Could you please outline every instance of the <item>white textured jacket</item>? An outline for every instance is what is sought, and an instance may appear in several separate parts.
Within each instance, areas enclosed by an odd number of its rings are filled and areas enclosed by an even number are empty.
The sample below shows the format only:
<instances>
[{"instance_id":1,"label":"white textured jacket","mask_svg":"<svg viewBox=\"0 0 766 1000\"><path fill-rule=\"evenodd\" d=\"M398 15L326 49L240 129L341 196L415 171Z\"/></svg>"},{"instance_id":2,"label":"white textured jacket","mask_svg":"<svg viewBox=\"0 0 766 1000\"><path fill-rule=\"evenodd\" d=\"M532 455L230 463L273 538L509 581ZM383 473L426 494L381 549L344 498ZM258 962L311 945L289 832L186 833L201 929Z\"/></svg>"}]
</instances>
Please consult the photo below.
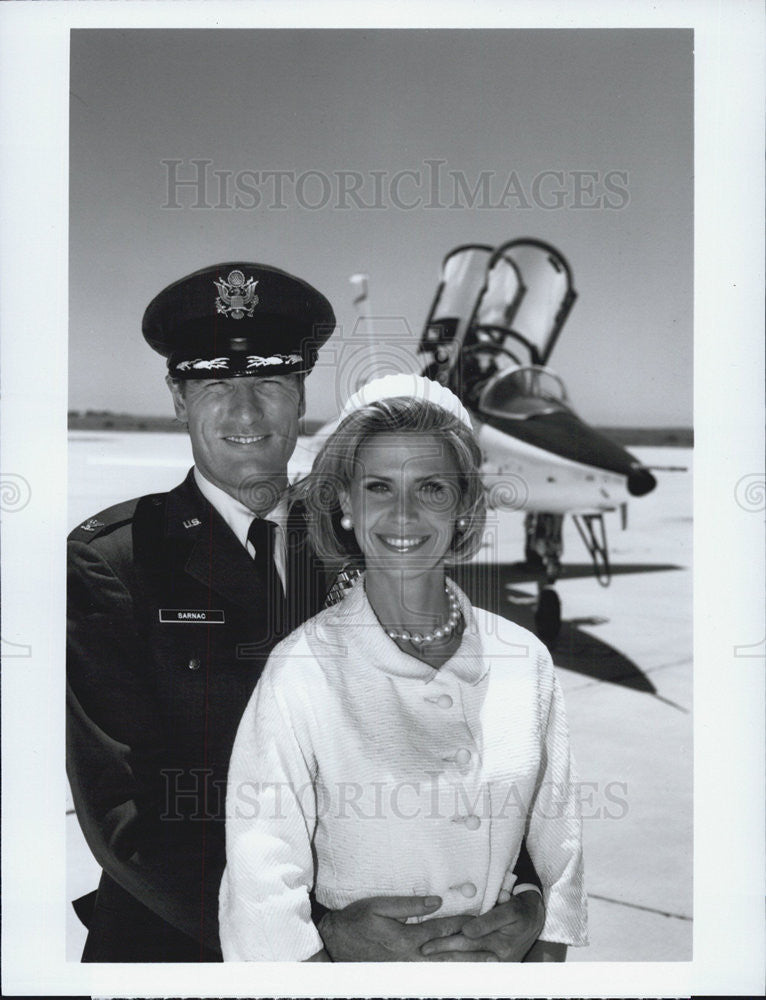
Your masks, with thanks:
<instances>
[{"instance_id":1,"label":"white textured jacket","mask_svg":"<svg viewBox=\"0 0 766 1000\"><path fill-rule=\"evenodd\" d=\"M547 649L529 631L488 612L472 608L464 593L457 591L467 626L458 653L437 670L401 651L379 625L359 580L340 604L322 611L275 648L240 723L229 770L226 813L227 864L220 890L220 934L224 960L305 960L324 946L310 916L309 891L326 907L338 909L355 900L378 895L425 894L443 897L438 916L484 912L495 905L501 888L510 888L523 835L543 886L546 916L542 939L576 945L586 943L586 906L582 874L581 825L562 696Z\"/></svg>"}]
</instances>

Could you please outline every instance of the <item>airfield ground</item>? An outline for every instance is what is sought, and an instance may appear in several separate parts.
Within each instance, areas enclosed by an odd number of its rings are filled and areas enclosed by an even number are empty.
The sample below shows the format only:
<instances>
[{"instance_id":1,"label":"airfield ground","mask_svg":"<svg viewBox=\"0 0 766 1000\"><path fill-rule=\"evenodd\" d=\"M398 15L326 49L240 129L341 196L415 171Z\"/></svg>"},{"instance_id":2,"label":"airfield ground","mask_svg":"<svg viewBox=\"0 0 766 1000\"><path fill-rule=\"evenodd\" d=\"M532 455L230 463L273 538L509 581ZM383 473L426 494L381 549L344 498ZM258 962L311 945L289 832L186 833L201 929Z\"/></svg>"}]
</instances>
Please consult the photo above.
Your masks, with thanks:
<instances>
[{"instance_id":1,"label":"airfield ground","mask_svg":"<svg viewBox=\"0 0 766 1000\"><path fill-rule=\"evenodd\" d=\"M627 528L621 530L617 513L606 517L614 575L610 586L603 589L587 571L588 556L569 518L565 526L564 574L558 584L564 622L554 658L564 691L581 784L590 924L590 946L570 951L569 961L689 961L692 956L692 768L693 746L692 691L692 449L637 447L631 451L647 464L688 467L688 472L659 473L656 492L629 505ZM76 432L70 433L70 527L120 499L175 486L191 463L187 438L176 434ZM522 600L535 595L536 585L513 567L523 554L521 514L503 513L492 525L497 542L478 556L504 567L500 581L507 614L530 627L532 610ZM68 800L67 826L68 900L95 889L99 870L83 839ZM86 933L67 903L67 958L77 962ZM147 437L153 444L148 458Z\"/></svg>"}]
</instances>

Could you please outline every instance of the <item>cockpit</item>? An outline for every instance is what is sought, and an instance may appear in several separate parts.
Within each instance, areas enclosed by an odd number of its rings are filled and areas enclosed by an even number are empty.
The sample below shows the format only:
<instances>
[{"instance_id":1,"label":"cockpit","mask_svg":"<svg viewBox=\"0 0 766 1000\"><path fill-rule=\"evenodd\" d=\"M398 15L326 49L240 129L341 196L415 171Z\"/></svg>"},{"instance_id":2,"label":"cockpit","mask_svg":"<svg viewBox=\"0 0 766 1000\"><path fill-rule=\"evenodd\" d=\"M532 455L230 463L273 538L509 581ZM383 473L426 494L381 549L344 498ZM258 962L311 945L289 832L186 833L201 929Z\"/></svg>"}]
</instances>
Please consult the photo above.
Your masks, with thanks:
<instances>
[{"instance_id":1,"label":"cockpit","mask_svg":"<svg viewBox=\"0 0 766 1000\"><path fill-rule=\"evenodd\" d=\"M540 365L523 365L504 369L491 376L481 389L476 400L476 408L485 416L524 420L536 416L559 412L569 412L570 408L565 386L561 378L550 369Z\"/></svg>"}]
</instances>

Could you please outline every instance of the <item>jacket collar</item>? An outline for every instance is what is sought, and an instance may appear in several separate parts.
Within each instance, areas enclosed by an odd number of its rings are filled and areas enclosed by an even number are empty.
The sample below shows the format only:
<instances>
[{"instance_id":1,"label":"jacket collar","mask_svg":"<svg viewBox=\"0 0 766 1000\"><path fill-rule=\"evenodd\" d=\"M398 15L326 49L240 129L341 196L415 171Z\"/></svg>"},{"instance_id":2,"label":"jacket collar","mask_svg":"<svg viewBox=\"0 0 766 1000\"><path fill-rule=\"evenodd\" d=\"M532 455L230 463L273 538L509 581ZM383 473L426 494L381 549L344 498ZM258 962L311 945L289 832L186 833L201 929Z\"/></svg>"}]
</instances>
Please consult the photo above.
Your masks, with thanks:
<instances>
[{"instance_id":1,"label":"jacket collar","mask_svg":"<svg viewBox=\"0 0 766 1000\"><path fill-rule=\"evenodd\" d=\"M367 598L362 575L347 592L345 598L322 615L323 636L331 636L340 643L339 649L345 646L353 635L353 656L363 655L368 663L385 672L395 676L421 680L427 683L442 675L453 674L459 681L474 686L486 676L488 669L481 636L472 606L466 595L450 580L450 584L458 599L465 623L461 644L455 654L438 669L402 651L394 641L389 638L380 624Z\"/></svg>"},{"instance_id":2,"label":"jacket collar","mask_svg":"<svg viewBox=\"0 0 766 1000\"><path fill-rule=\"evenodd\" d=\"M264 575L220 515L198 488L192 468L184 481L167 495L165 518L165 535L167 539L177 541L188 553L184 566L185 571L198 581L242 607L257 607L261 603L267 584ZM306 516L301 504L293 504L288 513L286 524L287 546L286 574L287 582L288 624L293 628L319 610L329 587L323 567L310 550L306 533Z\"/></svg>"},{"instance_id":3,"label":"jacket collar","mask_svg":"<svg viewBox=\"0 0 766 1000\"><path fill-rule=\"evenodd\" d=\"M212 505L201 493L191 469L184 482L168 494L165 527L167 538L180 542L188 553L184 565L185 571L204 586L242 607L257 607L266 587L263 575L227 524Z\"/></svg>"}]
</instances>

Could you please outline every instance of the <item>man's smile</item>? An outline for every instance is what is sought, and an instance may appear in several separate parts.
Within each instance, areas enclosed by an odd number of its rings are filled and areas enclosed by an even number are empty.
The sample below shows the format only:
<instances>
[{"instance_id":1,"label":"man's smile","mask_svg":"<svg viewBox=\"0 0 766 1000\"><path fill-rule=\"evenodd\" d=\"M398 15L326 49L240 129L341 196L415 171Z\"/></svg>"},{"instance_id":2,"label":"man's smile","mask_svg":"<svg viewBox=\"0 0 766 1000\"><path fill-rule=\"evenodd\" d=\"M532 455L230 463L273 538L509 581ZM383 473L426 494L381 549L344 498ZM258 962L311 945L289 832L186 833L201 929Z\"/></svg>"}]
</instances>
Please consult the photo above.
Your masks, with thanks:
<instances>
[{"instance_id":1,"label":"man's smile","mask_svg":"<svg viewBox=\"0 0 766 1000\"><path fill-rule=\"evenodd\" d=\"M267 434L262 434L260 435L229 435L223 437L225 441L238 445L251 445L259 442L270 436Z\"/></svg>"}]
</instances>

